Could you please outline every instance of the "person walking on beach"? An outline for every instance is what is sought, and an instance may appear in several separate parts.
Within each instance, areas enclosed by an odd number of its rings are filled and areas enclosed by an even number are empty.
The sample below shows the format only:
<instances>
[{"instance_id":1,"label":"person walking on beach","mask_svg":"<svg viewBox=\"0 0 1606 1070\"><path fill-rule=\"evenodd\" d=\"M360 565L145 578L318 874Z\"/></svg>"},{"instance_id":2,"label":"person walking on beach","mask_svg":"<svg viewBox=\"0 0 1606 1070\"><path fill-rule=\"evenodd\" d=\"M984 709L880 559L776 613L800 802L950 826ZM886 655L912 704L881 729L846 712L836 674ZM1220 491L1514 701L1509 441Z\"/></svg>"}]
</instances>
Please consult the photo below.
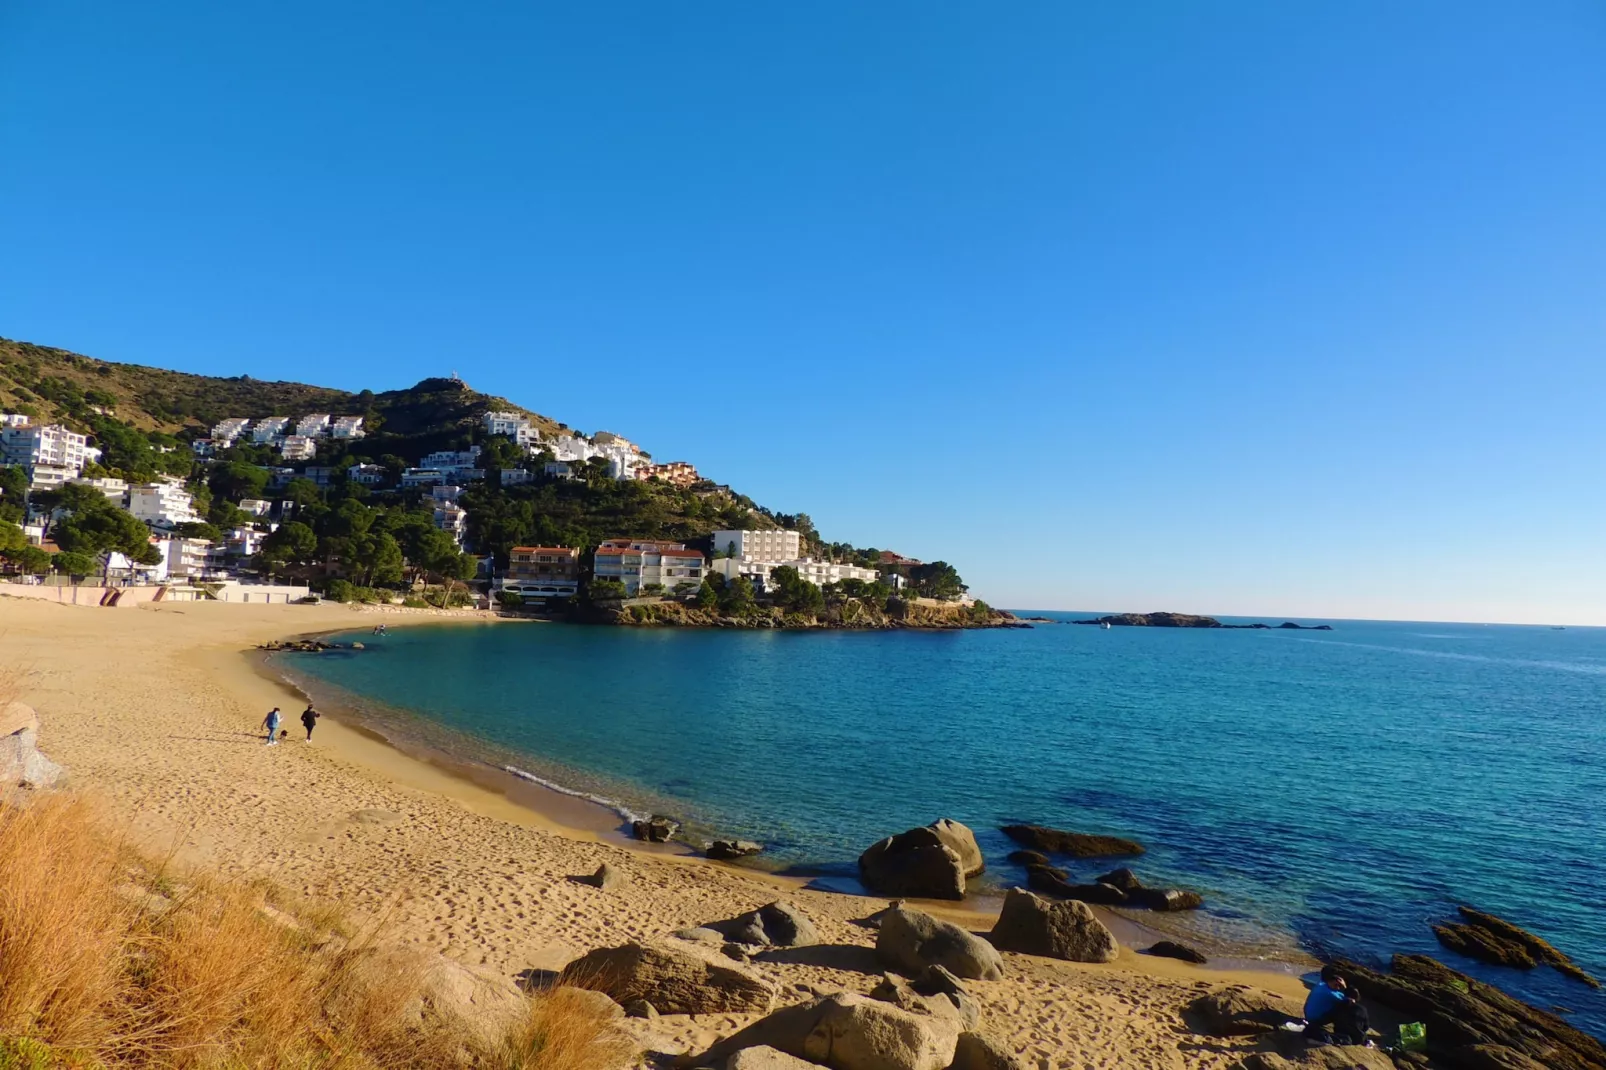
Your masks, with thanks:
<instances>
[{"instance_id":1,"label":"person walking on beach","mask_svg":"<svg viewBox=\"0 0 1606 1070\"><path fill-rule=\"evenodd\" d=\"M266 716L262 726L267 730L267 746L276 745L281 717L279 707L274 707Z\"/></svg>"},{"instance_id":2,"label":"person walking on beach","mask_svg":"<svg viewBox=\"0 0 1606 1070\"><path fill-rule=\"evenodd\" d=\"M1367 1045L1368 1015L1360 1004L1358 992L1354 991L1336 967L1329 965L1322 968L1320 982L1312 988L1304 1007L1305 1038L1319 1044L1331 1043L1336 1039L1340 1044Z\"/></svg>"},{"instance_id":3,"label":"person walking on beach","mask_svg":"<svg viewBox=\"0 0 1606 1070\"><path fill-rule=\"evenodd\" d=\"M310 703L301 716L301 721L305 728L306 732L306 742L310 742L314 728L320 715Z\"/></svg>"}]
</instances>

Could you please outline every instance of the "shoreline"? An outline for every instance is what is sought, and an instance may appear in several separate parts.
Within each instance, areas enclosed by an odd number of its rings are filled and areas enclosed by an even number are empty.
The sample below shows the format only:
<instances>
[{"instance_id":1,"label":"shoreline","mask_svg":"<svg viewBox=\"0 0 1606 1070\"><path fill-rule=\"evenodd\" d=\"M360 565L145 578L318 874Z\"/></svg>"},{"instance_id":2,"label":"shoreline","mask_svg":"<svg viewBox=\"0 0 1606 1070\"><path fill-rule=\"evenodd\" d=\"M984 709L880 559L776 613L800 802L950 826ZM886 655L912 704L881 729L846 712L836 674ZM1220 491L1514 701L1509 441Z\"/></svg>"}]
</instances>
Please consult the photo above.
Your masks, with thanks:
<instances>
[{"instance_id":1,"label":"shoreline","mask_svg":"<svg viewBox=\"0 0 1606 1070\"><path fill-rule=\"evenodd\" d=\"M392 738L343 698L318 701L299 683L272 671L271 660L287 652L315 658L320 654L252 649L240 651L259 675L326 713L317 730L321 734L326 724L339 724L400 758L426 767L444 779L430 778L435 789L454 799L454 789L462 787L467 805L486 792L532 817L534 826L556 834L606 843L632 853L741 873L785 891L812 889L865 902L869 910L884 899L857 886L857 880L793 867L776 870L759 863L708 859L696 846L680 840L656 845L628 834L625 805L530 774L523 776L479 759L453 753L448 745ZM1288 958L1254 955L1246 946L1224 939L1212 941L1227 951L1213 955L1204 972L1253 973L1298 977L1317 961L1298 945L1287 948ZM1159 915L1152 924L1132 911L1122 912L1090 904L1092 911L1114 932L1122 946L1149 945L1164 939L1200 940L1201 934L1189 931L1189 916ZM999 916L1006 887L986 881L962 901L910 900L930 912L977 929L990 928ZM395 760L378 759L365 747L353 747L343 734L335 743L344 757L364 765L379 775L406 775ZM321 640L355 630L345 626L295 634L279 642ZM522 623L520 618L496 617L476 623ZM422 617L409 623L420 627L436 622ZM569 623L537 620L528 623Z\"/></svg>"},{"instance_id":2,"label":"shoreline","mask_svg":"<svg viewBox=\"0 0 1606 1070\"><path fill-rule=\"evenodd\" d=\"M502 979L560 969L585 952L736 916L782 897L814 919L822 943L811 955L760 955L747 965L792 1003L804 989L864 991L880 976L872 932L860 922L887 900L820 889L814 881L660 850L597 832L593 806L556 793L513 796L415 756L332 715L319 723L310 744L264 747L259 722L273 704L295 712L301 694L241 651L286 635L358 631L377 623L491 623L482 614L366 611L344 607L178 604L111 610L0 598L0 667L17 670L19 697L40 712L40 750L68 769L68 786L95 797L136 848L185 868L266 880L292 894L385 926L386 938ZM1224 1070L1244 1052L1230 1045L1197 1046L1180 1022L1181 1009L1202 991L1239 984L1302 999L1297 967L1216 960L1204 967L1138 953L1147 938L1115 920L1121 950L1111 964L1084 964L1008 953L1004 980L973 984L986 1029L1037 1068L1173 1066L1177 1070ZM625 1022L644 1050L672 1054L698 1049L748 1023L748 1016L715 1014ZM984 900L917 904L942 918L985 932L997 909ZM623 874L623 883L603 891L581 879L605 863Z\"/></svg>"}]
</instances>

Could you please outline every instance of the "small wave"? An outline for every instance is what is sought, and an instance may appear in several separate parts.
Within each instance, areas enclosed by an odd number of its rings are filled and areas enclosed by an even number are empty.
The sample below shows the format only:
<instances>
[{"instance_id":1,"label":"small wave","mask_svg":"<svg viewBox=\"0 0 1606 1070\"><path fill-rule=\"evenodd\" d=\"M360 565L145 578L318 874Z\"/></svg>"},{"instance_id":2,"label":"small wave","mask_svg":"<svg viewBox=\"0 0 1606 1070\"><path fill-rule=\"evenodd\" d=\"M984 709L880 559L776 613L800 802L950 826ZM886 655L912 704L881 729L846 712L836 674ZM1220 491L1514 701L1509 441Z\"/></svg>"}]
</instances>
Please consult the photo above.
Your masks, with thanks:
<instances>
[{"instance_id":1,"label":"small wave","mask_svg":"<svg viewBox=\"0 0 1606 1070\"><path fill-rule=\"evenodd\" d=\"M633 811L618 801L592 793L568 787L512 765L503 765L502 769L513 776L567 796L578 798L605 807L627 822L646 820L651 816Z\"/></svg>"}]
</instances>

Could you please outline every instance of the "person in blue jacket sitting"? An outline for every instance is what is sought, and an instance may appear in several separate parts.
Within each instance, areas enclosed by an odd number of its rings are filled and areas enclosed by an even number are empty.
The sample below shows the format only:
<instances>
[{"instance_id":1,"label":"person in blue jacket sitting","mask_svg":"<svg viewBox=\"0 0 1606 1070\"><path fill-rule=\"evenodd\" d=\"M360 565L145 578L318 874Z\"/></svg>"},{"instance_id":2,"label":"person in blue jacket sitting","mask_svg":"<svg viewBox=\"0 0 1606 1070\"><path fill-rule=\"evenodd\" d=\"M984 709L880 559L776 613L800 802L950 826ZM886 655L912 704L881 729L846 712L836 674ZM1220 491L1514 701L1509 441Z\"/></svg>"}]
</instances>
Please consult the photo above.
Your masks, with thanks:
<instances>
[{"instance_id":1,"label":"person in blue jacket sitting","mask_svg":"<svg viewBox=\"0 0 1606 1070\"><path fill-rule=\"evenodd\" d=\"M1307 1039L1320 1043L1331 1043L1335 1041L1342 1044L1363 1045L1367 1043L1368 1016L1359 1001L1359 996L1335 966L1323 966L1320 982L1313 987L1307 998L1303 1012L1306 1024L1304 1034Z\"/></svg>"}]
</instances>

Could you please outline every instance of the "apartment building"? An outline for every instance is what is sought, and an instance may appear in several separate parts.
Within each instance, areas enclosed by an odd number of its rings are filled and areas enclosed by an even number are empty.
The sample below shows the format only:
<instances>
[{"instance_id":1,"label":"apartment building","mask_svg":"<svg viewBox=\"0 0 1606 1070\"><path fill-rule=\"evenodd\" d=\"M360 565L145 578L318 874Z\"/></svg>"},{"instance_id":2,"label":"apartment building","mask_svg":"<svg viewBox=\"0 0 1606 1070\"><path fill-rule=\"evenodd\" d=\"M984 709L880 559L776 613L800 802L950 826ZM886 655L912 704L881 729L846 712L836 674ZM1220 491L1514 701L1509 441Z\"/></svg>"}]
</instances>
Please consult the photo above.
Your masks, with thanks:
<instances>
[{"instance_id":1,"label":"apartment building","mask_svg":"<svg viewBox=\"0 0 1606 1070\"><path fill-rule=\"evenodd\" d=\"M132 485L129 489L128 512L148 524L169 527L184 523L196 522L202 519L194 510L191 495L184 491L181 484L165 482Z\"/></svg>"},{"instance_id":2,"label":"apartment building","mask_svg":"<svg viewBox=\"0 0 1606 1070\"><path fill-rule=\"evenodd\" d=\"M714 532L710 540L715 554L724 553L734 558L775 563L790 563L802 558L800 532L784 530L722 530Z\"/></svg>"},{"instance_id":3,"label":"apartment building","mask_svg":"<svg viewBox=\"0 0 1606 1070\"><path fill-rule=\"evenodd\" d=\"M619 579L624 585L628 596L634 597L643 587L656 584L668 592L681 583L700 584L705 572L705 561L701 552L687 549L683 543L652 540L635 540L615 539L604 541L596 550L593 560L593 576L598 579Z\"/></svg>"},{"instance_id":4,"label":"apartment building","mask_svg":"<svg viewBox=\"0 0 1606 1070\"><path fill-rule=\"evenodd\" d=\"M466 530L467 520L467 512L454 501L435 501L433 512L434 523L437 529L444 531L451 535L461 549Z\"/></svg>"},{"instance_id":5,"label":"apartment building","mask_svg":"<svg viewBox=\"0 0 1606 1070\"><path fill-rule=\"evenodd\" d=\"M310 414L301 417L297 422L296 429L296 435L312 438L322 437L328 434L330 429L332 418L330 414Z\"/></svg>"},{"instance_id":6,"label":"apartment building","mask_svg":"<svg viewBox=\"0 0 1606 1070\"><path fill-rule=\"evenodd\" d=\"M32 423L24 415L20 423L16 421L17 414L8 414L5 424L0 426L0 458L4 463L24 466L45 465L70 469L75 476L84 466L99 459L102 451L88 445L87 437L59 425L41 425Z\"/></svg>"},{"instance_id":7,"label":"apartment building","mask_svg":"<svg viewBox=\"0 0 1606 1070\"><path fill-rule=\"evenodd\" d=\"M210 435L211 440L220 448L225 448L231 445L250 427L251 421L245 418L229 418L219 422L212 427Z\"/></svg>"},{"instance_id":8,"label":"apartment building","mask_svg":"<svg viewBox=\"0 0 1606 1070\"><path fill-rule=\"evenodd\" d=\"M317 442L314 438L299 434L295 434L284 437L280 446L283 459L289 462L305 461L315 458L317 451Z\"/></svg>"},{"instance_id":9,"label":"apartment building","mask_svg":"<svg viewBox=\"0 0 1606 1070\"><path fill-rule=\"evenodd\" d=\"M284 416L275 416L257 420L252 430L252 438L255 443L262 444L269 444L287 435L286 429L290 422L290 417Z\"/></svg>"},{"instance_id":10,"label":"apartment building","mask_svg":"<svg viewBox=\"0 0 1606 1070\"><path fill-rule=\"evenodd\" d=\"M239 502L239 508L256 517L263 517L268 515L272 508L272 502L268 500L256 499L244 499Z\"/></svg>"},{"instance_id":11,"label":"apartment building","mask_svg":"<svg viewBox=\"0 0 1606 1070\"><path fill-rule=\"evenodd\" d=\"M163 555L160 577L169 580L199 580L215 572L211 542L204 539L171 537L159 540L156 544Z\"/></svg>"},{"instance_id":12,"label":"apartment building","mask_svg":"<svg viewBox=\"0 0 1606 1070\"><path fill-rule=\"evenodd\" d=\"M436 468L423 467L405 469L402 473L400 479L400 487L407 488L424 486L445 482L446 476L442 471Z\"/></svg>"},{"instance_id":13,"label":"apartment building","mask_svg":"<svg viewBox=\"0 0 1606 1070\"><path fill-rule=\"evenodd\" d=\"M644 464L635 468L633 477L639 480L656 480L680 487L688 487L699 481L699 475L694 465L683 461L675 461L658 464Z\"/></svg>"},{"instance_id":14,"label":"apartment building","mask_svg":"<svg viewBox=\"0 0 1606 1070\"><path fill-rule=\"evenodd\" d=\"M515 547L509 553L509 565L502 579L501 589L519 594L526 603L545 603L573 597L577 593L579 578L579 555L576 549L565 547Z\"/></svg>"},{"instance_id":15,"label":"apartment building","mask_svg":"<svg viewBox=\"0 0 1606 1070\"><path fill-rule=\"evenodd\" d=\"M347 477L349 481L366 486L377 486L385 480L388 471L381 465L366 463L360 463L349 466L347 470Z\"/></svg>"},{"instance_id":16,"label":"apartment building","mask_svg":"<svg viewBox=\"0 0 1606 1070\"><path fill-rule=\"evenodd\" d=\"M881 576L876 570L848 564L820 561L809 558L802 558L786 561L767 561L737 558L720 558L710 562L709 571L719 574L730 580L742 575L761 589L769 589L773 570L784 565L794 568L802 579L821 587L844 580L853 579L868 583L877 581Z\"/></svg>"},{"instance_id":17,"label":"apartment building","mask_svg":"<svg viewBox=\"0 0 1606 1070\"><path fill-rule=\"evenodd\" d=\"M78 477L67 481L72 484L91 487L98 490L113 504L121 508L126 506L128 496L129 486L126 481L116 478L96 478Z\"/></svg>"},{"instance_id":18,"label":"apartment building","mask_svg":"<svg viewBox=\"0 0 1606 1070\"><path fill-rule=\"evenodd\" d=\"M342 416L335 419L331 429L332 436L337 439L354 439L364 437L365 433L363 426L364 416Z\"/></svg>"},{"instance_id":19,"label":"apartment building","mask_svg":"<svg viewBox=\"0 0 1606 1070\"><path fill-rule=\"evenodd\" d=\"M532 425L529 418L515 412L505 411L486 412L483 421L487 435L499 435L511 438L519 445L525 447L532 447L540 441L540 434Z\"/></svg>"}]
</instances>

